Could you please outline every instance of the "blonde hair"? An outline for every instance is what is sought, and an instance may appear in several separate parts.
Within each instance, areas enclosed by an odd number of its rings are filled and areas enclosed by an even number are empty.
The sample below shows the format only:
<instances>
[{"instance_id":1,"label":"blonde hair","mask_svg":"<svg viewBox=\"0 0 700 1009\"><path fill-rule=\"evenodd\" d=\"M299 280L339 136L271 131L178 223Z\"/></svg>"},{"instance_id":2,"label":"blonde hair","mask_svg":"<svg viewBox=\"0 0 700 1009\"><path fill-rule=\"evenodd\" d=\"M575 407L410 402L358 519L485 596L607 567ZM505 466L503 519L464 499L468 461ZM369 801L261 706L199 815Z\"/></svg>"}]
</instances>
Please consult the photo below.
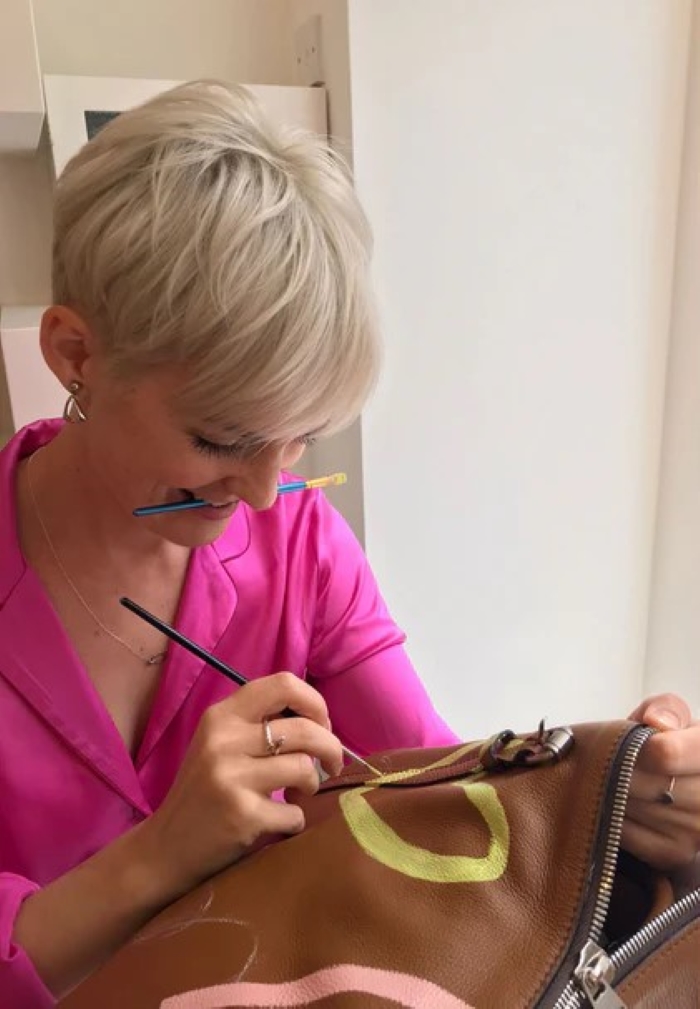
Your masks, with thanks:
<instances>
[{"instance_id":1,"label":"blonde hair","mask_svg":"<svg viewBox=\"0 0 700 1009\"><path fill-rule=\"evenodd\" d=\"M185 365L188 376L181 401L192 416L213 428L234 428L270 441L283 440L317 430L331 434L356 418L376 378L379 360L378 338L370 280L371 232L344 164L325 142L308 134L274 128L246 89L213 81L198 81L179 86L111 120L67 165L56 186L53 270L54 302L74 307L93 323L107 357L120 376L131 376L160 365Z\"/></svg>"}]
</instances>

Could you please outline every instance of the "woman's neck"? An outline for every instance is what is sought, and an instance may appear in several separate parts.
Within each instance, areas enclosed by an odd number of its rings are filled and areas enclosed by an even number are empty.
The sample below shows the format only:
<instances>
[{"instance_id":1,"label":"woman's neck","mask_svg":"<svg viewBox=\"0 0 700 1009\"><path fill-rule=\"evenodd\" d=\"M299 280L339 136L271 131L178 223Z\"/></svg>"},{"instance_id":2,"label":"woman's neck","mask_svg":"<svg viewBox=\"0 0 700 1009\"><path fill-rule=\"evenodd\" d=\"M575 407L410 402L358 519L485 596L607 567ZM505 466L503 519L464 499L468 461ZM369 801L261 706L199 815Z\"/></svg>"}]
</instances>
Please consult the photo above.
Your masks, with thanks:
<instances>
[{"instance_id":1,"label":"woman's neck","mask_svg":"<svg viewBox=\"0 0 700 1009\"><path fill-rule=\"evenodd\" d=\"M53 440L25 461L18 478L18 504L20 540L25 548L25 538L33 539L38 529L47 541L47 545L75 567L99 565L115 576L179 562L189 551L154 534L123 510L108 491L98 468L94 467L79 441L79 432L67 425Z\"/></svg>"}]
</instances>

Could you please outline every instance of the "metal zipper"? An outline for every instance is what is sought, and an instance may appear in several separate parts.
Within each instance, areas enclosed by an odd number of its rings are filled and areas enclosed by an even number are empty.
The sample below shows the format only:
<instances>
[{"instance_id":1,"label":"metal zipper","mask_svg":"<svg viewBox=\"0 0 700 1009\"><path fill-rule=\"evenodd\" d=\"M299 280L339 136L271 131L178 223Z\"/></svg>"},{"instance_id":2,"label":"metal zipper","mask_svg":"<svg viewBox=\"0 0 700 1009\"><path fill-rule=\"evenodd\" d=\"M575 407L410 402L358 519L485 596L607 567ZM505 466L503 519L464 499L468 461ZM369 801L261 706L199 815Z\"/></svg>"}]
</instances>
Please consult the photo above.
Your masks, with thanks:
<instances>
[{"instance_id":1,"label":"metal zipper","mask_svg":"<svg viewBox=\"0 0 700 1009\"><path fill-rule=\"evenodd\" d=\"M574 975L590 1006L596 1009L628 1009L613 988L613 982L622 983L628 975L647 954L651 952L667 938L670 928L676 933L697 918L697 913L700 908L700 888L695 890L676 902L645 925L613 952L609 954L593 942L587 943L582 952Z\"/></svg>"},{"instance_id":2,"label":"metal zipper","mask_svg":"<svg viewBox=\"0 0 700 1009\"><path fill-rule=\"evenodd\" d=\"M588 942L582 951L579 962L574 974L583 993L590 1006L596 1009L628 1009L617 995L612 986L615 975L614 965L606 952L594 942Z\"/></svg>"},{"instance_id":3,"label":"metal zipper","mask_svg":"<svg viewBox=\"0 0 700 1009\"><path fill-rule=\"evenodd\" d=\"M598 888L587 936L585 942L597 944L602 934L611 898L626 806L633 773L640 750L646 741L654 734L654 730L646 727L639 727L632 732L625 745L626 749L620 765L617 783L613 799L611 816L603 856L603 861ZM551 1009L581 1009L590 1000L581 987L581 983L576 977L572 977ZM609 1000L592 1003L598 1009L626 1009L619 999L615 1002ZM579 970L585 968L579 960Z\"/></svg>"},{"instance_id":4,"label":"metal zipper","mask_svg":"<svg viewBox=\"0 0 700 1009\"><path fill-rule=\"evenodd\" d=\"M636 965L636 961L649 952L648 947L653 947L671 926L677 926L677 931L695 919L700 909L700 887L678 900L670 907L655 917L615 950L609 957L616 976L620 982Z\"/></svg>"}]
</instances>

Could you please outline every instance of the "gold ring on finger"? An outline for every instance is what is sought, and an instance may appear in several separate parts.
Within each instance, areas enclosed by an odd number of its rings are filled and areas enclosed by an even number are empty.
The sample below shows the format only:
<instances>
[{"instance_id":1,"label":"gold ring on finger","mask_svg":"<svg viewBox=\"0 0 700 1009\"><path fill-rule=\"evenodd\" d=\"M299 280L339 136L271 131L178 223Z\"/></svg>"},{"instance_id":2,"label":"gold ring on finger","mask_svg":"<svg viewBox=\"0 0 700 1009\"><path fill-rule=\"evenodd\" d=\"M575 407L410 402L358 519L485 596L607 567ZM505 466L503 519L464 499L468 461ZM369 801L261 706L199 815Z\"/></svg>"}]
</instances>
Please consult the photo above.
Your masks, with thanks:
<instances>
[{"instance_id":1,"label":"gold ring on finger","mask_svg":"<svg viewBox=\"0 0 700 1009\"><path fill-rule=\"evenodd\" d=\"M268 718L264 718L262 722L263 728L265 747L267 756L277 756L286 740L285 736L274 737L272 733L270 722Z\"/></svg>"},{"instance_id":2,"label":"gold ring on finger","mask_svg":"<svg viewBox=\"0 0 700 1009\"><path fill-rule=\"evenodd\" d=\"M675 776L672 776L670 780L668 788L660 794L657 801L665 805L671 805L675 803L674 789L676 780Z\"/></svg>"}]
</instances>

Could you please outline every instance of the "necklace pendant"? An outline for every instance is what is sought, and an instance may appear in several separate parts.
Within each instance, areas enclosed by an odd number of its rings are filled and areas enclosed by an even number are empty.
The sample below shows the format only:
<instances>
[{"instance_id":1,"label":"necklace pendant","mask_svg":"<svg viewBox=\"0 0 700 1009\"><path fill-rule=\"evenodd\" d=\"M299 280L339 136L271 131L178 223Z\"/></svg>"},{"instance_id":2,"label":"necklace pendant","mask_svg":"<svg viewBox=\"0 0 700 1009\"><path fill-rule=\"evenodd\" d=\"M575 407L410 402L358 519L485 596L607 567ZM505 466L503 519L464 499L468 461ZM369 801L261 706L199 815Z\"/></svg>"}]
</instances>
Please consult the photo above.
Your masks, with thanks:
<instances>
[{"instance_id":1,"label":"necklace pendant","mask_svg":"<svg viewBox=\"0 0 700 1009\"><path fill-rule=\"evenodd\" d=\"M164 660L166 652L162 652L152 656L145 660L148 666L153 666L158 664Z\"/></svg>"}]
</instances>

